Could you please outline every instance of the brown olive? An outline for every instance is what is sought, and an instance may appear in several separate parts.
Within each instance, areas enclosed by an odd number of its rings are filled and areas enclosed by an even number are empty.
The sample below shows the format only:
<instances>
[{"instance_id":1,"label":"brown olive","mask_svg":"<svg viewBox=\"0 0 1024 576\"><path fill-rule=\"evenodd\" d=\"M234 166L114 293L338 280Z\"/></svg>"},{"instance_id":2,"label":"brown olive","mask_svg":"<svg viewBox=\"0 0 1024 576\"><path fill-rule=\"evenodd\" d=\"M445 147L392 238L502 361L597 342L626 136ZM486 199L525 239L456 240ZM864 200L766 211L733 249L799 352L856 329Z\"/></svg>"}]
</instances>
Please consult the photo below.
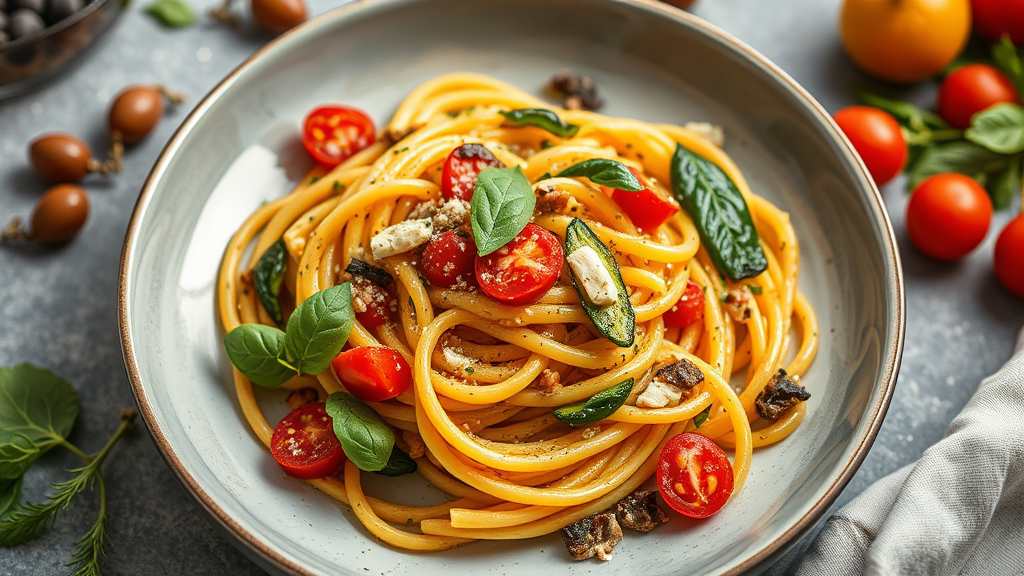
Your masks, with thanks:
<instances>
[{"instance_id":1,"label":"brown olive","mask_svg":"<svg viewBox=\"0 0 1024 576\"><path fill-rule=\"evenodd\" d=\"M164 112L164 97L157 88L149 86L132 86L122 91L116 98L110 108L108 119L108 126L112 135L118 132L125 143L136 143L145 139L158 124Z\"/></svg>"},{"instance_id":2,"label":"brown olive","mask_svg":"<svg viewBox=\"0 0 1024 576\"><path fill-rule=\"evenodd\" d=\"M303 0L251 0L251 6L254 19L263 28L274 33L281 33L307 20L307 10Z\"/></svg>"},{"instance_id":3,"label":"brown olive","mask_svg":"<svg viewBox=\"0 0 1024 576\"><path fill-rule=\"evenodd\" d=\"M29 160L36 171L42 178L53 183L79 182L89 171L89 161L93 155L87 145L79 139L68 134L60 133L49 133L41 136L32 141L29 146Z\"/></svg>"},{"instance_id":4,"label":"brown olive","mask_svg":"<svg viewBox=\"0 0 1024 576\"><path fill-rule=\"evenodd\" d=\"M32 213L29 237L45 243L57 243L69 240L81 230L87 219L89 208L88 196L81 187L71 184L60 184L51 188L39 199Z\"/></svg>"}]
</instances>

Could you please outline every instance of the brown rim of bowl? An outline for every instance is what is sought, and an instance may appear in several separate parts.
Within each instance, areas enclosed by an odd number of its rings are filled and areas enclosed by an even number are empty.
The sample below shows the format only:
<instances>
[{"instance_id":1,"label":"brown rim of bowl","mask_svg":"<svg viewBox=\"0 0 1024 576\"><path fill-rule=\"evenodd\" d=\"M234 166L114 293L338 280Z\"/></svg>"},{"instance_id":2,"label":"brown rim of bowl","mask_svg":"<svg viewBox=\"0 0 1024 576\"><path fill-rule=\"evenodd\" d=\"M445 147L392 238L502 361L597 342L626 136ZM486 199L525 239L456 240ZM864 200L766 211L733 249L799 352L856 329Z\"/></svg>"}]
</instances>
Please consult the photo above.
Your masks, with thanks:
<instances>
[{"instance_id":1,"label":"brown rim of bowl","mask_svg":"<svg viewBox=\"0 0 1024 576\"><path fill-rule=\"evenodd\" d=\"M869 425L839 475L818 500L793 526L749 558L722 574L737 575L764 562L794 538L809 529L834 502L860 466L877 434L890 403L902 356L905 332L905 292L901 262L893 229L881 195L860 158L826 110L803 88L771 61L728 33L686 12L654 0L606 0L611 2L644 6L676 21L684 21L745 56L786 87L827 127L847 162L857 170L856 176L862 188L868 190L876 212L884 224L887 252L892 264L889 271L895 283L895 345L883 365L884 389L869 410ZM130 220L121 257L118 294L118 323L126 372L142 416L162 456L183 485L204 509L239 541L270 564L295 574L315 576L244 529L217 505L180 461L154 418L150 404L142 388L132 342L128 316L128 273L141 214L154 190L155 182L166 168L171 157L204 112L264 53L306 29L364 7L394 0L358 0L307 21L272 40L242 63L209 92L179 127L162 152L143 187Z\"/></svg>"}]
</instances>

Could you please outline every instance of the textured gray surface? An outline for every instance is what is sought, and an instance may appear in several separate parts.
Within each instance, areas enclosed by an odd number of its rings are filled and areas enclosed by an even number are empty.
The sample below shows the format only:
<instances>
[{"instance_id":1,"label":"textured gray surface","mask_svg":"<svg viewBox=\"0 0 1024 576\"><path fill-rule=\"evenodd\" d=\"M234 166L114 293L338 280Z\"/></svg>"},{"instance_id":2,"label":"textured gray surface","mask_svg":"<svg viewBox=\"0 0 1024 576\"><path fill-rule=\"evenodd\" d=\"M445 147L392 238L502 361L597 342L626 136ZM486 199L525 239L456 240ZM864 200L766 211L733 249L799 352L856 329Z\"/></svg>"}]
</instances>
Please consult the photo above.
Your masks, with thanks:
<instances>
[{"instance_id":1,"label":"textured gray surface","mask_svg":"<svg viewBox=\"0 0 1024 576\"><path fill-rule=\"evenodd\" d=\"M75 384L84 408L71 440L89 452L98 449L117 426L117 411L133 404L123 370L116 321L116 285L121 243L135 198L156 156L190 106L269 37L248 26L234 30L203 24L173 32L159 27L136 5L88 60L70 73L27 96L0 103L0 220L27 213L46 185L31 172L24 160L25 145L32 136L56 129L81 135L98 154L107 145L102 123L106 105L127 84L160 82L189 94L191 102L170 113L149 141L128 151L125 172L110 180L88 179L93 209L87 227L77 240L61 248L0 247L0 367L26 361L52 368ZM953 265L927 260L908 243L902 224L906 200L900 180L883 191L895 224L907 275L908 327L903 367L889 414L867 459L836 505L844 504L875 480L912 461L940 437L981 380L1008 358L1015 332L1024 321L1024 301L1012 297L998 285L991 271L991 243L1010 213L998 214L986 244L970 257ZM104 574L235 575L263 573L223 540L171 475L143 427L138 427L119 445L105 467L110 496L110 555L104 566ZM751 44L787 71L831 111L850 103L849 86L869 82L846 63L835 36L839 0L702 0L693 11ZM40 540L14 549L0 549L0 575L60 575L76 540L89 526L95 512L85 497ZM71 456L55 450L28 474L25 493L32 500L43 498L49 482L64 478L63 468L75 464ZM934 97L929 85L904 94L926 104ZM800 547L769 570L782 575L799 554ZM321 0L311 2L312 13L321 13L341 2Z\"/></svg>"}]
</instances>

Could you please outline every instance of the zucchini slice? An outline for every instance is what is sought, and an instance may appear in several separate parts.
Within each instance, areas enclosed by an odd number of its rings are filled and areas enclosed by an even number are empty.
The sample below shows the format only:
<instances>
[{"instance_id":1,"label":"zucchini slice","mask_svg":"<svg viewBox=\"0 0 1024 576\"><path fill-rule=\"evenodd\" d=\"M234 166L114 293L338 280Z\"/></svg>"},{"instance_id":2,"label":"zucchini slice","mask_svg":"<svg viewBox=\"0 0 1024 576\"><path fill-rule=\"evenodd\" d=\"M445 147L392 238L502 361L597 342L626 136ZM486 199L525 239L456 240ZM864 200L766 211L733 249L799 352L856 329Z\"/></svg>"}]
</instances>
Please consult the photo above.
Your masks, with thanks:
<instances>
[{"instance_id":1,"label":"zucchini slice","mask_svg":"<svg viewBox=\"0 0 1024 576\"><path fill-rule=\"evenodd\" d=\"M586 401L556 409L553 414L560 421L575 426L581 426L591 424L607 418L622 406L632 390L634 379L630 378L594 395Z\"/></svg>"},{"instance_id":2,"label":"zucchini slice","mask_svg":"<svg viewBox=\"0 0 1024 576\"><path fill-rule=\"evenodd\" d=\"M635 342L635 314L618 265L610 250L582 220L575 217L566 229L565 254L567 258L578 249L588 247L594 250L609 273L617 292L615 302L606 306L598 306L590 302L580 280L572 273L573 283L579 295L584 309L599 331L611 341L621 347L631 347Z\"/></svg>"}]
</instances>

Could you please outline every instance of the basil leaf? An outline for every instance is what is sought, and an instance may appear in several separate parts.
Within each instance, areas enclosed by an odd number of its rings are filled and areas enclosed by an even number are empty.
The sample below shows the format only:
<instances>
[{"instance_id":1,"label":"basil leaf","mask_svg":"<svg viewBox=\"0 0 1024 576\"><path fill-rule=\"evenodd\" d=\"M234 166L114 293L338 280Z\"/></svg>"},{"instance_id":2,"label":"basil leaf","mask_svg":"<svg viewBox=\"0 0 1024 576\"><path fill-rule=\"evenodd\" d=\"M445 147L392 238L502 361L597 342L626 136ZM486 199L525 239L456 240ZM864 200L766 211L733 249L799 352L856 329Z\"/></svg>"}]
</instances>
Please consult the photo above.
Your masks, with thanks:
<instances>
[{"instance_id":1,"label":"basil leaf","mask_svg":"<svg viewBox=\"0 0 1024 576\"><path fill-rule=\"evenodd\" d=\"M711 404L693 418L694 427L698 428L704 424L707 420L710 414Z\"/></svg>"},{"instance_id":2,"label":"basil leaf","mask_svg":"<svg viewBox=\"0 0 1024 576\"><path fill-rule=\"evenodd\" d=\"M532 216L536 201L531 185L519 167L513 168L487 168L478 175L471 201L471 224L479 256L484 256L493 252L506 244L522 231Z\"/></svg>"},{"instance_id":3,"label":"basil leaf","mask_svg":"<svg viewBox=\"0 0 1024 576\"><path fill-rule=\"evenodd\" d=\"M854 96L860 103L877 108L888 113L903 123L908 125L916 130L922 130L927 128L936 129L946 129L950 126L937 114L920 108L911 103L887 99L869 92L861 88L854 88Z\"/></svg>"},{"instance_id":4,"label":"basil leaf","mask_svg":"<svg viewBox=\"0 0 1024 576\"><path fill-rule=\"evenodd\" d=\"M956 141L943 144L935 145L924 150L915 162L912 169L908 173L908 189L913 190L920 182L929 177L940 173L953 172L963 174L977 179L1002 170L1009 164L1011 157L993 152L975 143L966 141Z\"/></svg>"},{"instance_id":5,"label":"basil leaf","mask_svg":"<svg viewBox=\"0 0 1024 576\"><path fill-rule=\"evenodd\" d=\"M13 367L0 369L0 480L13 480L21 477L31 464L45 452L65 439L71 431L79 412L79 400L76 392L67 381L48 370L25 363Z\"/></svg>"},{"instance_id":6,"label":"basil leaf","mask_svg":"<svg viewBox=\"0 0 1024 576\"><path fill-rule=\"evenodd\" d=\"M1001 210L1009 207L1013 199L1022 190L1021 173L1021 159L1017 158L1010 162L1007 167L988 182L987 189L992 199L994 209Z\"/></svg>"},{"instance_id":7,"label":"basil leaf","mask_svg":"<svg viewBox=\"0 0 1024 576\"><path fill-rule=\"evenodd\" d=\"M336 392L331 394L326 402L326 410L333 420L334 431L343 447L346 457L363 471L381 471L388 465L394 447L395 437L392 431L367 404L347 392Z\"/></svg>"},{"instance_id":8,"label":"basil leaf","mask_svg":"<svg viewBox=\"0 0 1024 576\"><path fill-rule=\"evenodd\" d=\"M393 477L414 473L418 468L416 462L407 454L396 446L392 450L392 451L385 467L377 471L378 474Z\"/></svg>"},{"instance_id":9,"label":"basil leaf","mask_svg":"<svg viewBox=\"0 0 1024 576\"><path fill-rule=\"evenodd\" d=\"M1021 59L1016 47L1008 36L1004 34L1000 41L992 45L991 52L991 56L994 63L1011 81L1015 86L1019 92L1024 91L1024 66L1022 66Z\"/></svg>"},{"instance_id":10,"label":"basil leaf","mask_svg":"<svg viewBox=\"0 0 1024 576\"><path fill-rule=\"evenodd\" d=\"M166 26L171 28L184 27L189 25L195 21L196 16L190 5L182 0L159 0L146 8L147 13L154 17Z\"/></svg>"},{"instance_id":11,"label":"basil leaf","mask_svg":"<svg viewBox=\"0 0 1024 576\"><path fill-rule=\"evenodd\" d=\"M545 109L520 109L506 112L500 112L506 119L506 123L517 127L528 126L534 126L545 130L559 137L570 138L578 132L579 126L566 123L553 111Z\"/></svg>"},{"instance_id":12,"label":"basil leaf","mask_svg":"<svg viewBox=\"0 0 1024 576\"><path fill-rule=\"evenodd\" d=\"M21 489L24 476L20 476L14 479L0 480L0 518L18 502L21 493Z\"/></svg>"},{"instance_id":13,"label":"basil leaf","mask_svg":"<svg viewBox=\"0 0 1024 576\"><path fill-rule=\"evenodd\" d=\"M261 324L244 324L237 327L225 336L224 344L232 364L255 384L265 387L278 387L296 374L296 370L284 361L286 335L281 330Z\"/></svg>"},{"instance_id":14,"label":"basil leaf","mask_svg":"<svg viewBox=\"0 0 1024 576\"><path fill-rule=\"evenodd\" d=\"M347 282L316 293L309 297L298 306L289 319L286 327L285 348L289 357L300 374L318 374L327 368L334 357L338 355L348 339L354 319L351 284Z\"/></svg>"},{"instance_id":15,"label":"basil leaf","mask_svg":"<svg viewBox=\"0 0 1024 576\"><path fill-rule=\"evenodd\" d=\"M573 165L560 172L557 176L562 177L586 177L596 184L627 191L637 192L644 189L634 174L623 164L617 161L608 159L590 159Z\"/></svg>"},{"instance_id":16,"label":"basil leaf","mask_svg":"<svg viewBox=\"0 0 1024 576\"><path fill-rule=\"evenodd\" d=\"M590 424L607 418L622 406L632 390L634 380L630 378L624 381L596 394L584 402L563 407L555 410L554 414L557 419L573 426L580 426Z\"/></svg>"},{"instance_id":17,"label":"basil leaf","mask_svg":"<svg viewBox=\"0 0 1024 576\"><path fill-rule=\"evenodd\" d=\"M767 268L767 260L759 241L759 237L744 198L730 178L715 164L677 144L670 169L673 189L676 199L689 213L697 228L704 246L716 267L734 281L758 275Z\"/></svg>"},{"instance_id":18,"label":"basil leaf","mask_svg":"<svg viewBox=\"0 0 1024 576\"><path fill-rule=\"evenodd\" d=\"M270 246L260 258L253 270L253 283L259 299L264 308L278 326L282 326L284 322L279 299L280 289L287 264L288 252L284 241L282 238Z\"/></svg>"},{"instance_id":19,"label":"basil leaf","mask_svg":"<svg viewBox=\"0 0 1024 576\"><path fill-rule=\"evenodd\" d=\"M1001 103L988 108L976 114L972 118L971 127L966 130L964 134L966 139L999 154L1014 154L1024 151L1024 108L1016 104L1006 103Z\"/></svg>"}]
</instances>

